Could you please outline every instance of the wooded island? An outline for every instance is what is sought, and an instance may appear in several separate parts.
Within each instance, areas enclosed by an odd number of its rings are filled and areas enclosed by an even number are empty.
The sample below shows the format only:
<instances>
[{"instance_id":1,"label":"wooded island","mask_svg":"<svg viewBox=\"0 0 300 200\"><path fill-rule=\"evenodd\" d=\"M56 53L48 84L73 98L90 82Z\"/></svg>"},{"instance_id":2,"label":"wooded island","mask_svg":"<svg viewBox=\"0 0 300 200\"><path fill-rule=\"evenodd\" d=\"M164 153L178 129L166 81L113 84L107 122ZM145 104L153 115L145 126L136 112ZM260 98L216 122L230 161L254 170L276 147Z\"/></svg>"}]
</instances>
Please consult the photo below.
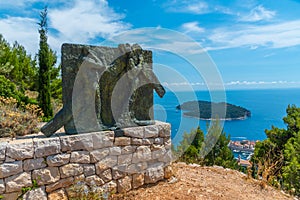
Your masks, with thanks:
<instances>
[{"instance_id":1,"label":"wooded island","mask_svg":"<svg viewBox=\"0 0 300 200\"><path fill-rule=\"evenodd\" d=\"M176 105L176 109L185 111L183 112L184 116L186 116L199 118L205 120L210 120L218 117L222 120L241 120L246 119L246 118L251 116L251 112L248 110L240 106L238 106L224 102L215 103L213 102L198 100L200 101L189 101L177 106ZM225 106L226 108L226 114L225 118L219 117L225 115L221 113L224 112ZM214 116L212 116L212 106L214 109Z\"/></svg>"}]
</instances>

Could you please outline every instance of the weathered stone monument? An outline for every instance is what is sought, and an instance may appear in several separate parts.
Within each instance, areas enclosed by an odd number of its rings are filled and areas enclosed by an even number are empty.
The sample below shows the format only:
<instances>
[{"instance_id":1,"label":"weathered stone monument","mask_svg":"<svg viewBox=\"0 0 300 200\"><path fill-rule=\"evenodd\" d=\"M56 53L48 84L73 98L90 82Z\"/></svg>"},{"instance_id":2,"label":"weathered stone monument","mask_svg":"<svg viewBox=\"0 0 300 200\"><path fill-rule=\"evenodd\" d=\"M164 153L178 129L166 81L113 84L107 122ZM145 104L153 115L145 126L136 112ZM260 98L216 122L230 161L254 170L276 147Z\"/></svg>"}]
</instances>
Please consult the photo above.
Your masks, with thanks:
<instances>
[{"instance_id":1,"label":"weathered stone monument","mask_svg":"<svg viewBox=\"0 0 300 200\"><path fill-rule=\"evenodd\" d=\"M107 199L109 194L117 192L121 193L138 188L146 184L152 184L164 179L168 179L172 176L171 124L153 120L153 89L162 97L165 92L152 71L152 55L151 51L142 50L138 45L121 45L117 48L89 46L84 45L64 44L62 48L63 108L51 121L42 128L43 133L47 136L51 135L64 125L66 133L75 135L67 135L60 133L53 137L47 138L39 135L0 142L0 195L5 199L78 199L82 197L87 198L89 193L99 191L103 198ZM33 188L24 194L23 188ZM111 131L120 128L122 131ZM78 192L84 189L84 193Z\"/></svg>"},{"instance_id":2,"label":"weathered stone monument","mask_svg":"<svg viewBox=\"0 0 300 200\"><path fill-rule=\"evenodd\" d=\"M63 126L67 134L83 133L105 130L111 130L142 125L150 125L154 123L153 118L153 88L161 98L165 92L152 70L152 52L147 50L143 50L138 44L132 45L127 44L119 45L118 48L99 46L95 46L72 44L63 44L62 49L62 66L63 98L63 107L49 123L42 127L42 131L46 136L50 136Z\"/></svg>"}]
</instances>

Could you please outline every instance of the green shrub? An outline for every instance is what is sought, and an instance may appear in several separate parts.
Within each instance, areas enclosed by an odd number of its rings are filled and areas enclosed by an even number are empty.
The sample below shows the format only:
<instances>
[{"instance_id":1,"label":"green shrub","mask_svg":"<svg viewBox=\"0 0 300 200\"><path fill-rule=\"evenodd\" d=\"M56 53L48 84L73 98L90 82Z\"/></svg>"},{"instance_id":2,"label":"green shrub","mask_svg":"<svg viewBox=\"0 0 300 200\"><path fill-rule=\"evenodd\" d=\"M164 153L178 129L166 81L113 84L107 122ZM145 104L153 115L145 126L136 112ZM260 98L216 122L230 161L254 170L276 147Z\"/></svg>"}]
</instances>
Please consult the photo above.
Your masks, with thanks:
<instances>
[{"instance_id":1,"label":"green shrub","mask_svg":"<svg viewBox=\"0 0 300 200\"><path fill-rule=\"evenodd\" d=\"M26 104L37 104L36 100L32 99L31 99L26 96L21 92L18 90L16 85L8 79L6 78L2 75L0 75L0 96L5 97L11 97L17 100L18 104L19 104L22 102Z\"/></svg>"},{"instance_id":2,"label":"green shrub","mask_svg":"<svg viewBox=\"0 0 300 200\"><path fill-rule=\"evenodd\" d=\"M228 145L230 141L230 136L223 132L218 120L212 122L212 126L209 127L207 135L204 138L204 134L199 126L196 130L192 130L191 133L184 133L183 138L174 153L178 158L178 160L188 163L196 163L202 165L210 166L217 165L222 166L226 168L238 169L239 168L232 152L229 148ZM210 147L213 145L212 149Z\"/></svg>"}]
</instances>

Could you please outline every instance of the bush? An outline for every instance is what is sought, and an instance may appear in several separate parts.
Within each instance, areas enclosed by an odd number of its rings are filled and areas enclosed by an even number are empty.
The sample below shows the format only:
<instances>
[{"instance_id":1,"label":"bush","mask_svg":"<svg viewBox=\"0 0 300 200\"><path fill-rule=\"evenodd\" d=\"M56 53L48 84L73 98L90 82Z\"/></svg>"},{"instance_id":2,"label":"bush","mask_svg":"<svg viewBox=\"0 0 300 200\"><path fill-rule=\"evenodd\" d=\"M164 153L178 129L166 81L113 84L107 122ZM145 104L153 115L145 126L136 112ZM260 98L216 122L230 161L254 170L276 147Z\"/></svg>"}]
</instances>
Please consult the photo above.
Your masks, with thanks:
<instances>
[{"instance_id":1,"label":"bush","mask_svg":"<svg viewBox=\"0 0 300 200\"><path fill-rule=\"evenodd\" d=\"M17 91L16 86L14 83L7 79L2 75L0 75L0 96L11 97L12 97L17 100L20 101L21 99L20 97L21 95L19 91Z\"/></svg>"},{"instance_id":2,"label":"bush","mask_svg":"<svg viewBox=\"0 0 300 200\"><path fill-rule=\"evenodd\" d=\"M37 102L33 99L28 98L27 96L18 90L16 85L8 79L6 78L2 75L0 75L0 96L5 97L11 97L17 100L18 104L18 105L22 102L24 102L26 104L37 104Z\"/></svg>"},{"instance_id":3,"label":"bush","mask_svg":"<svg viewBox=\"0 0 300 200\"><path fill-rule=\"evenodd\" d=\"M177 147L174 153L178 158L178 160L183 162L190 163L196 163L202 165L210 166L217 165L225 167L223 168L239 169L238 165L231 150L229 149L228 145L230 141L230 135L226 135L223 131L220 125L218 120L212 122L212 126L209 127L207 135L204 138L204 134L199 126L196 130L192 130L191 133L186 133L183 135L183 139ZM212 150L210 147L213 145Z\"/></svg>"},{"instance_id":4,"label":"bush","mask_svg":"<svg viewBox=\"0 0 300 200\"><path fill-rule=\"evenodd\" d=\"M36 127L40 121L40 119L43 115L41 111L37 105L29 104L25 105L23 102L18 106L17 100L11 97L7 98L0 96L0 137L11 137L22 136L30 134L36 133L40 130Z\"/></svg>"}]
</instances>

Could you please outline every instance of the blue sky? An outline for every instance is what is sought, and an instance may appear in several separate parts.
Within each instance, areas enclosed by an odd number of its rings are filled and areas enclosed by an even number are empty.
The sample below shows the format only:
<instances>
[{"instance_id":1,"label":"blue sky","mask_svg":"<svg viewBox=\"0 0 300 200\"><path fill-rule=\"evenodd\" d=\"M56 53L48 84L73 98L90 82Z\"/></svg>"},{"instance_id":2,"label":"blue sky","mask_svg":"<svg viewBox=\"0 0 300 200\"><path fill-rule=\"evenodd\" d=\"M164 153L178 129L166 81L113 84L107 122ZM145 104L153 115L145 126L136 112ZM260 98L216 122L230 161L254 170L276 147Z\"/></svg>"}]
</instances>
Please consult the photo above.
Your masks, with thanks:
<instances>
[{"instance_id":1,"label":"blue sky","mask_svg":"<svg viewBox=\"0 0 300 200\"><path fill-rule=\"evenodd\" d=\"M154 62L165 66L165 70L158 70L160 80L167 86L182 89L187 85L201 89L213 78L196 76L192 66L185 60L190 54L203 55L203 51L191 51L191 41L196 42L209 55L207 59L211 59L211 66L215 65L219 72L226 89L254 88L277 88L300 87L300 1L292 0L277 1L267 0L263 1L249 0L241 1L233 0L229 1L207 0L201 1L189 0L147 0L139 1L135 0L127 1L113 0L109 1L103 0L73 0L68 1L58 0L47 1L35 0L16 0L12 1L0 0L0 33L11 43L17 41L21 44L33 55L38 51L38 27L39 13L47 4L49 15L49 45L60 54L60 47L62 43L67 42L89 44L100 44L103 40L116 37L123 34L121 42L138 42L145 48L149 47L154 48L171 49L175 46L181 50L174 53L155 51L154 56ZM158 32L151 30L166 29L179 32L191 39L187 41L174 32L170 34L162 31ZM158 44L152 41L158 38L157 34L162 34L159 38L166 37L168 42ZM172 67L178 72L179 76L171 75L166 71ZM151 27L150 31L133 31L136 29L140 29ZM146 40L155 35L154 39ZM198 62L204 62L200 58Z\"/></svg>"}]
</instances>

